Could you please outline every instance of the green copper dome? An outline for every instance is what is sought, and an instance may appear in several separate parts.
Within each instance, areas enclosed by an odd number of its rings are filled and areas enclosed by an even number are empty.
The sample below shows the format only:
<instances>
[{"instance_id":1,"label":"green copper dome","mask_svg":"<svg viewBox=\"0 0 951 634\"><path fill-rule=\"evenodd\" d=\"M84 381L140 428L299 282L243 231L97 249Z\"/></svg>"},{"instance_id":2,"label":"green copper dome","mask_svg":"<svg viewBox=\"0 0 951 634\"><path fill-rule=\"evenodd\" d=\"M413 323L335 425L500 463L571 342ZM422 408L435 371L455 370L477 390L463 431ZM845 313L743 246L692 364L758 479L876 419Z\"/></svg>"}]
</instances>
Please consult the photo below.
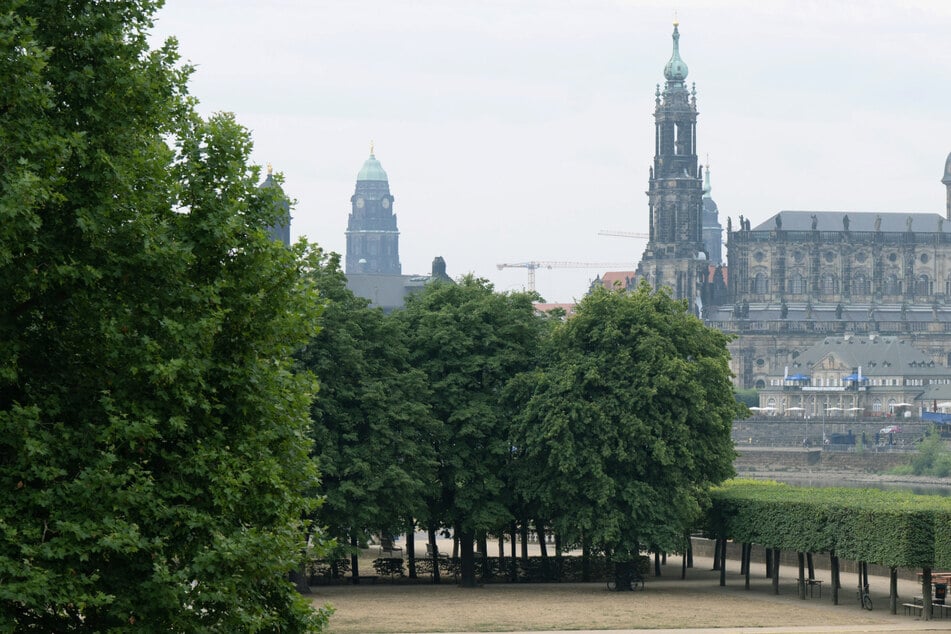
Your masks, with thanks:
<instances>
[{"instance_id":1,"label":"green copper dome","mask_svg":"<svg viewBox=\"0 0 951 634\"><path fill-rule=\"evenodd\" d=\"M370 155L363 165L357 176L357 181L380 181L387 182L388 178L380 163L376 158L371 147Z\"/></svg>"},{"instance_id":2,"label":"green copper dome","mask_svg":"<svg viewBox=\"0 0 951 634\"><path fill-rule=\"evenodd\" d=\"M665 78L669 81L677 81L682 82L687 76L688 72L688 68L681 58L679 52L679 37L678 24L680 23L675 22L672 36L673 40L673 51L670 59L665 66L664 71Z\"/></svg>"}]
</instances>

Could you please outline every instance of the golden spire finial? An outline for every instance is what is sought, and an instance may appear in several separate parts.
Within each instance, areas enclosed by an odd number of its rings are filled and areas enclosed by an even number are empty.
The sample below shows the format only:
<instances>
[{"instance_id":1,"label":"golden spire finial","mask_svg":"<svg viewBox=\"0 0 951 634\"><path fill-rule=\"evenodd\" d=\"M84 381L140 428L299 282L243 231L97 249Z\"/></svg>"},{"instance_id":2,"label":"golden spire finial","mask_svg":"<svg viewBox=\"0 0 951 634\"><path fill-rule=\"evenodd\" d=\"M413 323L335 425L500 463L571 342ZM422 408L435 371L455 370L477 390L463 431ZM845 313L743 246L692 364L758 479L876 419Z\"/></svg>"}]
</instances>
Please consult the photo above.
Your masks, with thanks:
<instances>
[{"instance_id":1,"label":"golden spire finial","mask_svg":"<svg viewBox=\"0 0 951 634\"><path fill-rule=\"evenodd\" d=\"M374 155L374 142L372 139L370 142L370 154L371 156Z\"/></svg>"},{"instance_id":2,"label":"golden spire finial","mask_svg":"<svg viewBox=\"0 0 951 634\"><path fill-rule=\"evenodd\" d=\"M273 169L271 162L268 162L267 165L267 173L269 176L272 175Z\"/></svg>"}]
</instances>

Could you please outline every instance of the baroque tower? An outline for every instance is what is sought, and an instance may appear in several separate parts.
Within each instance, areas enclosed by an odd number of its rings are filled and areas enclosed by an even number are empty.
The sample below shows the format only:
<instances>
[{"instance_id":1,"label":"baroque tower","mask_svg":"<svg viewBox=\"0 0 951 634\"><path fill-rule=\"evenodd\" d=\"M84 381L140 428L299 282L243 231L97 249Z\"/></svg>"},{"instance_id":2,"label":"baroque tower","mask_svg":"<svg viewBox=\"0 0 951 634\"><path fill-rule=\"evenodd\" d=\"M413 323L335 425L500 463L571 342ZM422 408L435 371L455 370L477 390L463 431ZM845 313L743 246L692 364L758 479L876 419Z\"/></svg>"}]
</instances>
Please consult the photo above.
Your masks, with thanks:
<instances>
[{"instance_id":1,"label":"baroque tower","mask_svg":"<svg viewBox=\"0 0 951 634\"><path fill-rule=\"evenodd\" d=\"M347 244L345 274L401 275L398 247L399 233L393 207L394 198L390 193L387 176L380 163L376 158L371 143L370 154L358 174L354 194L351 198L351 207L346 234Z\"/></svg>"},{"instance_id":2,"label":"baroque tower","mask_svg":"<svg viewBox=\"0 0 951 634\"><path fill-rule=\"evenodd\" d=\"M699 311L701 285L706 278L708 265L703 242L702 223L703 201L703 184L696 151L696 123L698 114L695 87L688 91L685 84L688 68L680 57L678 23L674 22L673 52L664 69L665 85L662 92L658 84L655 96L655 157L649 180L650 231L648 243L638 268L638 277L647 280L655 290L667 286L675 299L687 299L692 310Z\"/></svg>"},{"instance_id":3,"label":"baroque tower","mask_svg":"<svg viewBox=\"0 0 951 634\"><path fill-rule=\"evenodd\" d=\"M709 161L705 167L702 203L703 213L702 228L704 247L709 263L718 265L722 263L722 228L718 219L718 207L711 195L711 186Z\"/></svg>"}]
</instances>

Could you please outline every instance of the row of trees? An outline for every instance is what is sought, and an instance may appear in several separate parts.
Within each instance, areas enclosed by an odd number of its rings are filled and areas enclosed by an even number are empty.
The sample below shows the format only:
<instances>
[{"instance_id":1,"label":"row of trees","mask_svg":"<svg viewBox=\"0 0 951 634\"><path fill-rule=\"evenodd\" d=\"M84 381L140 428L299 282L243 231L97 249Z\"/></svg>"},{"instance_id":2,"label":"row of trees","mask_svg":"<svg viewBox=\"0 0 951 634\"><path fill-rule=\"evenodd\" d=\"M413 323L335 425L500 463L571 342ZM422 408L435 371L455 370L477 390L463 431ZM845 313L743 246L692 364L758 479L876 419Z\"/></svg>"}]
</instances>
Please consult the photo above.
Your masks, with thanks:
<instances>
[{"instance_id":1,"label":"row of trees","mask_svg":"<svg viewBox=\"0 0 951 634\"><path fill-rule=\"evenodd\" d=\"M685 534L707 502L707 487L732 475L731 422L738 412L730 381L725 337L688 314L683 303L643 286L634 292L597 291L583 299L570 319L534 314L532 293L497 293L487 281L468 276L455 283L435 282L407 300L406 307L387 316L347 291L336 257L330 256L318 272L317 286L327 300L322 331L300 356L302 364L317 375L322 389L313 407L313 436L326 500L316 518L340 543L361 546L374 534L450 528L459 539L462 584L474 584L473 551L477 542L484 551L486 535L508 533L514 525L553 529L561 542L611 554L618 560L630 559L644 547L675 553L685 548Z\"/></svg>"},{"instance_id":2,"label":"row of trees","mask_svg":"<svg viewBox=\"0 0 951 634\"><path fill-rule=\"evenodd\" d=\"M151 51L146 40L160 0L13 2L0 11L0 366L0 631L313 631L328 618L295 593L285 577L299 563L307 533L321 541L305 520L315 517L341 544L360 545L373 533L404 530L412 523L453 529L462 540L465 579L472 581L472 541L528 518L553 527L567 540L626 554L646 544L672 551L704 498L706 485L728 476L732 457L728 428L734 412L723 336L705 329L676 302L641 288L634 294L594 293L569 322L534 316L530 294L498 294L483 279L431 285L391 316L375 311L346 291L337 260L304 243L290 249L271 241L265 229L283 214L280 188L258 188L259 171L249 165L250 137L229 115L199 116L173 41Z\"/></svg>"}]
</instances>

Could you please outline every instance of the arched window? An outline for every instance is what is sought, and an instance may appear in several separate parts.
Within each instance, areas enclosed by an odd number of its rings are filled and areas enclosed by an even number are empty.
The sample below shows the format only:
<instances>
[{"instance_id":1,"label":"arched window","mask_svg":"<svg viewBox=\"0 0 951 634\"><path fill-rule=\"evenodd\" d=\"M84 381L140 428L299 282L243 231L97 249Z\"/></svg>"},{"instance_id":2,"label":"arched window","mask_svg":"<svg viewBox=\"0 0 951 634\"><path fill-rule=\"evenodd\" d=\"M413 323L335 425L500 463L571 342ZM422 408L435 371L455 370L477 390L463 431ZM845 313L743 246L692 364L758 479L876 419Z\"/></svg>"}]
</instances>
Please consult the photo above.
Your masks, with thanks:
<instances>
[{"instance_id":1,"label":"arched window","mask_svg":"<svg viewBox=\"0 0 951 634\"><path fill-rule=\"evenodd\" d=\"M852 284L851 293L854 295L871 295L871 284L864 272L859 272L854 275Z\"/></svg>"},{"instance_id":2,"label":"arched window","mask_svg":"<svg viewBox=\"0 0 951 634\"><path fill-rule=\"evenodd\" d=\"M885 291L885 295L900 295L902 291L901 290L901 282L895 274L891 274L886 278Z\"/></svg>"},{"instance_id":3,"label":"arched window","mask_svg":"<svg viewBox=\"0 0 951 634\"><path fill-rule=\"evenodd\" d=\"M881 413L882 411L882 401L878 399L875 399L872 404L872 411L876 413Z\"/></svg>"},{"instance_id":4,"label":"arched window","mask_svg":"<svg viewBox=\"0 0 951 634\"><path fill-rule=\"evenodd\" d=\"M761 389L765 388L765 381L762 379L760 379L755 382L755 388L757 389Z\"/></svg>"},{"instance_id":5,"label":"arched window","mask_svg":"<svg viewBox=\"0 0 951 634\"><path fill-rule=\"evenodd\" d=\"M806 294L806 286L805 279L800 273L793 273L789 279L789 292L792 294ZM949 280L949 284L951 284L951 280Z\"/></svg>"},{"instance_id":6,"label":"arched window","mask_svg":"<svg viewBox=\"0 0 951 634\"><path fill-rule=\"evenodd\" d=\"M920 296L932 294L932 290L930 280L927 274L920 274L917 279L915 293Z\"/></svg>"},{"instance_id":7,"label":"arched window","mask_svg":"<svg viewBox=\"0 0 951 634\"><path fill-rule=\"evenodd\" d=\"M753 280L753 285L752 292L755 294L764 294L768 293L768 277L763 272L757 272Z\"/></svg>"},{"instance_id":8,"label":"arched window","mask_svg":"<svg viewBox=\"0 0 951 634\"><path fill-rule=\"evenodd\" d=\"M831 273L824 273L820 279L820 294L825 295L834 295L837 291L837 280L835 275Z\"/></svg>"}]
</instances>

